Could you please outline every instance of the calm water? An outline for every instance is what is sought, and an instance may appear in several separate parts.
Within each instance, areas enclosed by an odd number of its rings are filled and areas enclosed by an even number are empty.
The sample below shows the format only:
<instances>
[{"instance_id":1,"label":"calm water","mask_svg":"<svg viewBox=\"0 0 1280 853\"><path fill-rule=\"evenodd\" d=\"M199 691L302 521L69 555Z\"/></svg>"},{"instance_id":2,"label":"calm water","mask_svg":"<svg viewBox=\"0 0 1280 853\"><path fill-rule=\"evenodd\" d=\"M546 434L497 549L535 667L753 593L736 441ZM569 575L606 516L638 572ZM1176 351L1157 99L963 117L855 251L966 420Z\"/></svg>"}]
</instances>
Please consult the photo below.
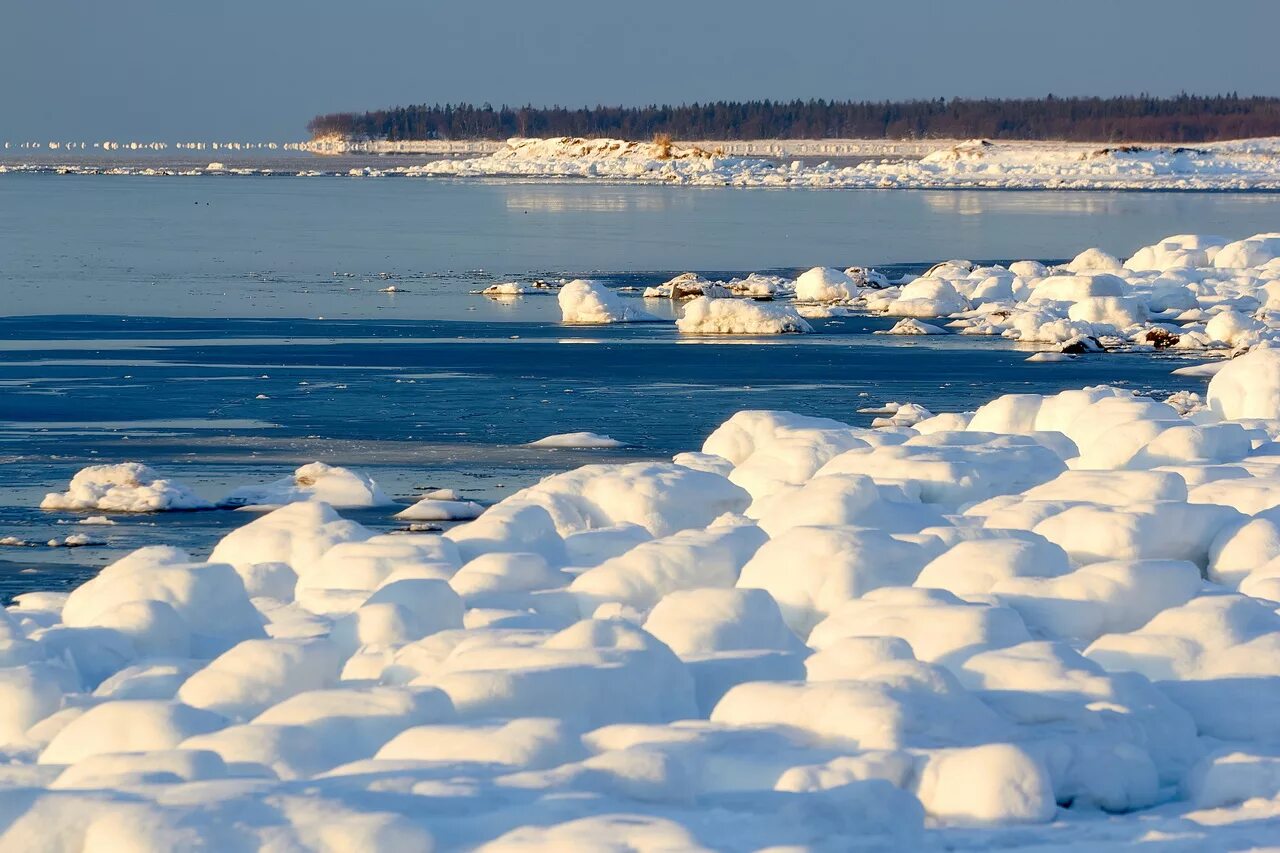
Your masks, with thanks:
<instances>
[{"instance_id":1,"label":"calm water","mask_svg":"<svg viewBox=\"0 0 1280 853\"><path fill-rule=\"evenodd\" d=\"M651 284L683 270L723 273L853 264L886 265L896 274L946 257L1060 259L1093 244L1121 254L1167 234L1190 231L1243 234L1275 229L1278 197L1262 195L820 192L374 179L76 177L47 175L0 175L0 534L36 543L88 531L106 543L96 548L7 547L0 550L0 593L72 585L126 549L164 541L202 552L247 514L216 511L118 519L112 528L71 526L75 516L35 510L40 498L88 463L137 459L188 482L212 499L236 485L280 477L302 462L319 459L367 469L393 494L407 499L426 486L451 487L491 501L546 474L591 460L653 458L696 447L709 430L738 408L783 408L868 423L855 409L890 400L915 400L939 411L971 408L1001 392L1056 390L1107 381L1157 393L1203 388L1203 380L1173 378L1171 358L1117 355L1038 365L1005 341L960 338L900 339L869 334L891 324L875 317L816 321L817 335L763 340L682 340L670 326L561 328L555 299L539 295L501 303L468 292L497 279L594 274L614 283ZM633 445L622 452L534 451L520 445L547 434L582 429L606 432ZM379 529L396 529L381 509L351 515ZM406 292L380 293L391 282Z\"/></svg>"}]
</instances>

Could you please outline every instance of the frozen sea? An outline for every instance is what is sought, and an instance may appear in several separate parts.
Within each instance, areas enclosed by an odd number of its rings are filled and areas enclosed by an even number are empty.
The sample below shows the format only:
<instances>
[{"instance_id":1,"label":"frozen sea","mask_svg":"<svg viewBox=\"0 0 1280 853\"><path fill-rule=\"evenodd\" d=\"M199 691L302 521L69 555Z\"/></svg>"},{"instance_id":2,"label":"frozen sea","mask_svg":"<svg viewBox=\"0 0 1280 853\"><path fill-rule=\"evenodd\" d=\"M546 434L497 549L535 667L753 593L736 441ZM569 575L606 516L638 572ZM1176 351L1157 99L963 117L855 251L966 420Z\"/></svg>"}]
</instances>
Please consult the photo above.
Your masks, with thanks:
<instances>
[{"instance_id":1,"label":"frozen sea","mask_svg":"<svg viewBox=\"0 0 1280 853\"><path fill-rule=\"evenodd\" d=\"M553 296L498 301L472 292L497 281L590 276L618 286L654 284L687 270L719 277L756 271L790 273L815 265L871 265L897 276L948 258L1060 260L1093 245L1122 256L1173 232L1247 234L1274 229L1280 196L1265 194L925 191L814 191L483 181L213 176L155 177L39 174L0 175L0 535L33 544L0 548L0 601L22 590L70 588L120 554L144 544L177 544L203 555L219 535L253 516L225 511L120 517L113 527L72 527L76 515L36 510L39 500L88 463L139 460L215 499L234 486L273 479L314 458L367 470L393 495L407 499L427 486L451 488L487 502L546 475L590 461L663 457L698 446L713 427L739 408L782 408L865 424L872 418L855 410L890 401L916 401L936 411L969 409L999 394L1112 383L1158 394L1203 387L1204 380L1169 375L1183 359L1112 354L1061 363L1027 364L1028 352L1000 339L873 337L893 321L859 316L816 321L812 336L763 339L681 339L671 326L564 328ZM607 433L631 446L611 451L534 450L521 445L546 435L579 430ZM87 530L104 545L72 549L46 547L46 540ZM399 526L385 509L344 513L380 530Z\"/></svg>"}]
</instances>

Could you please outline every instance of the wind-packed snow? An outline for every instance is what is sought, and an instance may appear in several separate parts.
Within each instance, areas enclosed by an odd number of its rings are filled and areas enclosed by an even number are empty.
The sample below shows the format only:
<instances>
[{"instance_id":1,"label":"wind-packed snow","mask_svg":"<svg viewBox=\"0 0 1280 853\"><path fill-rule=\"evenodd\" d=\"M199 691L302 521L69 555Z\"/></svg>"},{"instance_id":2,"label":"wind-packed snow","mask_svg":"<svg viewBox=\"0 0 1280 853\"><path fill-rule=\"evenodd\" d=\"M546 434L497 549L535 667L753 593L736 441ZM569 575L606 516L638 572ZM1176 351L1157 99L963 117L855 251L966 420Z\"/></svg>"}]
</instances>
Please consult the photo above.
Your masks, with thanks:
<instances>
[{"instance_id":1,"label":"wind-packed snow","mask_svg":"<svg viewBox=\"0 0 1280 853\"><path fill-rule=\"evenodd\" d=\"M136 550L69 593L27 593L0 614L0 850L637 850L1129 848L1169 838L1175 849L1238 849L1272 845L1280 828L1280 582L1280 370L1274 349L1256 345L1211 378L1205 403L1192 393L1163 402L1109 386L997 397L975 411L932 414L909 402L880 405L885 430L788 412L740 411L675 461L591 465L546 478L443 534L375 535L292 482L269 492L297 499L228 533L205 559L165 546ZM1050 284L1052 294L1112 299L1114 263L1089 253L1070 284ZM405 512L454 510L457 494L433 493ZM367 480L326 466L345 494Z\"/></svg>"}]
</instances>

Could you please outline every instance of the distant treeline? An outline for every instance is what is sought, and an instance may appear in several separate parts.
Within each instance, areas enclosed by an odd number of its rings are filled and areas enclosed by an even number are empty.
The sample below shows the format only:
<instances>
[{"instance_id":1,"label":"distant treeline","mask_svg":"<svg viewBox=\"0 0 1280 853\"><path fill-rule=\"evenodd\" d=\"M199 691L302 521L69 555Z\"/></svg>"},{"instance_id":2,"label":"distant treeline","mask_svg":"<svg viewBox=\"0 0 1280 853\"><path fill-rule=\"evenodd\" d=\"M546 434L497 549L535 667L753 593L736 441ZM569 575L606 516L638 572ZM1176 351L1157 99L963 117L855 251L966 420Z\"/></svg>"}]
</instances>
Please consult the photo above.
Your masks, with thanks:
<instances>
[{"instance_id":1,"label":"distant treeline","mask_svg":"<svg viewBox=\"0 0 1280 853\"><path fill-rule=\"evenodd\" d=\"M823 138L972 138L1095 141L1200 142L1280 134L1280 97L1241 97L1234 94L1213 96L1048 97L1037 99L946 99L893 102L850 102L819 100L723 102L669 106L571 108L456 104L415 105L360 113L337 113L315 117L307 126L312 135L381 140L465 140L563 136L610 137L645 141L659 134L682 140L806 139Z\"/></svg>"}]
</instances>

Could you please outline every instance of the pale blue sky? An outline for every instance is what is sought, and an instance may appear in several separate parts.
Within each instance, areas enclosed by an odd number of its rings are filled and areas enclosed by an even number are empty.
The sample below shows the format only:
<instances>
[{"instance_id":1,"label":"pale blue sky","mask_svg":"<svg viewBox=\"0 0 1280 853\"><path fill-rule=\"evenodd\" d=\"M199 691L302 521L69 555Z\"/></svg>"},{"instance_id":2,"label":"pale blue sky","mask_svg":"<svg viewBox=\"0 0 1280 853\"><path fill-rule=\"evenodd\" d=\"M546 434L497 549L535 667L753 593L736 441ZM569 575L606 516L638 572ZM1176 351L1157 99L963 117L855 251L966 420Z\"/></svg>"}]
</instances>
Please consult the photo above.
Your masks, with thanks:
<instances>
[{"instance_id":1,"label":"pale blue sky","mask_svg":"<svg viewBox=\"0 0 1280 853\"><path fill-rule=\"evenodd\" d=\"M0 138L294 139L313 114L414 102L459 101L549 104L639 103L768 97L889 98L1196 91L1280 94L1274 41L1280 29L1280 2L1261 0L890 0L878 3L801 0L644 0L620 3L607 0L492 0L488 2L407 0L4 0L0 24Z\"/></svg>"}]
</instances>

